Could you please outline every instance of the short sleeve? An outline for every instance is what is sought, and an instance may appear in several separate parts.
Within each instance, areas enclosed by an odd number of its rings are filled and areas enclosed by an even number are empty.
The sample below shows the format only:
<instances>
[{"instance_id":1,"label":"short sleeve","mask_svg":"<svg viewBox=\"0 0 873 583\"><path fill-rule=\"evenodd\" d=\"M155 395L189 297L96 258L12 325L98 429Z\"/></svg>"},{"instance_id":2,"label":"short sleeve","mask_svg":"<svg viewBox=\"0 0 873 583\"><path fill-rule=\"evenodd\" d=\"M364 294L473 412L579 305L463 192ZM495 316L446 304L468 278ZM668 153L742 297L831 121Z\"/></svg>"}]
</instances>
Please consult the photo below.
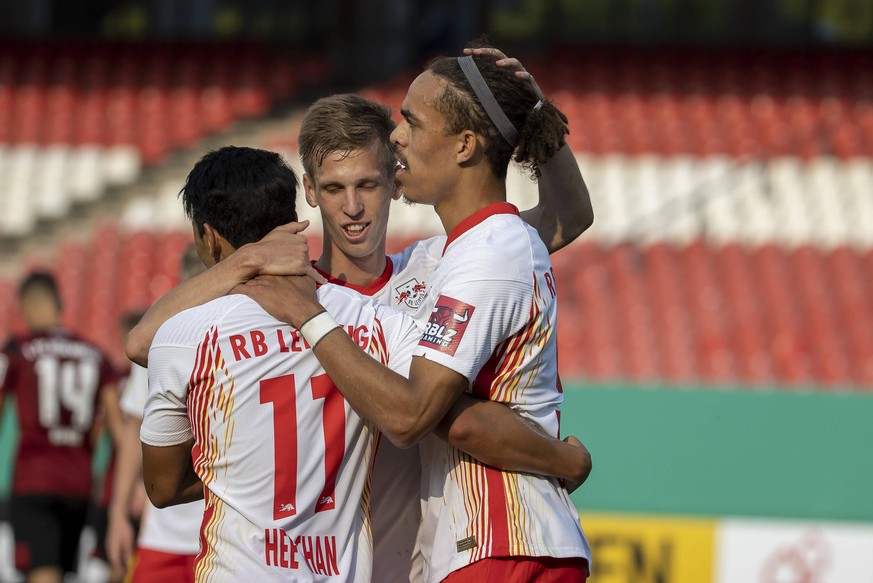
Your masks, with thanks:
<instances>
[{"instance_id":1,"label":"short sleeve","mask_svg":"<svg viewBox=\"0 0 873 583\"><path fill-rule=\"evenodd\" d=\"M148 358L148 396L145 405L140 436L143 443L156 446L168 446L182 444L193 437L187 407L187 398L189 383L196 360L197 348L208 331L221 323L227 314L239 314L238 308L243 304L257 305L247 296L237 295L220 298L201 306L184 311L167 320L156 333Z\"/></svg>"},{"instance_id":2,"label":"short sleeve","mask_svg":"<svg viewBox=\"0 0 873 583\"><path fill-rule=\"evenodd\" d=\"M388 361L387 366L396 373L408 378L413 354L416 348L421 333L413 318L397 310L379 306L377 316L382 323L386 333L386 341L388 353Z\"/></svg>"},{"instance_id":3,"label":"short sleeve","mask_svg":"<svg viewBox=\"0 0 873 583\"><path fill-rule=\"evenodd\" d=\"M472 382L500 343L519 331L529 319L533 298L532 285L514 280L492 279L456 282L441 289L413 354L438 363L459 373Z\"/></svg>"},{"instance_id":4,"label":"short sleeve","mask_svg":"<svg viewBox=\"0 0 873 583\"><path fill-rule=\"evenodd\" d=\"M148 396L148 371L143 367L133 364L122 394L120 404L121 410L126 414L142 419L144 415L145 406Z\"/></svg>"},{"instance_id":5,"label":"short sleeve","mask_svg":"<svg viewBox=\"0 0 873 583\"><path fill-rule=\"evenodd\" d=\"M154 345L149 353L148 383L149 389L144 412L140 436L143 443L155 446L171 446L186 442L193 436L187 410L187 399L188 383L197 348L167 345L161 346Z\"/></svg>"}]
</instances>

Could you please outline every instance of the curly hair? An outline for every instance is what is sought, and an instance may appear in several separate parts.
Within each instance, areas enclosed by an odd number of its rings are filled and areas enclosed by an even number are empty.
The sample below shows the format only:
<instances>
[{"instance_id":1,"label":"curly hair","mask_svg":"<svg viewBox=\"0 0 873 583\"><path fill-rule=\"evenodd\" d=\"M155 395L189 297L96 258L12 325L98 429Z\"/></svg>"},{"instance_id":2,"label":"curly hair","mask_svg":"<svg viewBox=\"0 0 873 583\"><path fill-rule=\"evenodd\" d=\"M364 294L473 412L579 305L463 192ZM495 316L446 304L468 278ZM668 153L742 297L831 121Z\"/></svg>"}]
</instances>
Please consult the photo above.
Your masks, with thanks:
<instances>
[{"instance_id":1,"label":"curly hair","mask_svg":"<svg viewBox=\"0 0 873 583\"><path fill-rule=\"evenodd\" d=\"M485 141L485 155L495 175L505 180L509 162L513 159L535 177L540 177L539 165L549 160L564 144L565 136L569 133L567 117L551 102L546 99L540 107L535 108L539 98L529 81L515 77L514 71L498 67L494 56L474 54L473 59L497 102L519 133L518 145L513 146L504 139L478 100L457 59L453 57L440 57L429 63L427 70L446 81L445 89L435 101L434 106L446 119L446 135L456 134L468 129L483 137Z\"/></svg>"}]
</instances>

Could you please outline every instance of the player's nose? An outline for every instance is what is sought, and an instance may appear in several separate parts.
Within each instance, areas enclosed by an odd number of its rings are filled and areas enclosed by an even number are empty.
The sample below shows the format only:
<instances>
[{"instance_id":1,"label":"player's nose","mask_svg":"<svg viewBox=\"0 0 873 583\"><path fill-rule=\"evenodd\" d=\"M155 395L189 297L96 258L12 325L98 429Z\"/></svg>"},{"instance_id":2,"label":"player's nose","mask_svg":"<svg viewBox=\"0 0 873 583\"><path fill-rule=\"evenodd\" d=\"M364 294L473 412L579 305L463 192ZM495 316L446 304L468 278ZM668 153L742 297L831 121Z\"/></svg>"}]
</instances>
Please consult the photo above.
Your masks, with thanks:
<instances>
[{"instance_id":1,"label":"player's nose","mask_svg":"<svg viewBox=\"0 0 873 583\"><path fill-rule=\"evenodd\" d=\"M406 133L404 127L407 121L403 120L396 125L389 138L391 143L401 147L405 147L406 143Z\"/></svg>"},{"instance_id":2,"label":"player's nose","mask_svg":"<svg viewBox=\"0 0 873 583\"><path fill-rule=\"evenodd\" d=\"M364 209L362 199L355 188L351 188L346 191L346 195L343 207L344 213L353 217L361 214Z\"/></svg>"}]
</instances>

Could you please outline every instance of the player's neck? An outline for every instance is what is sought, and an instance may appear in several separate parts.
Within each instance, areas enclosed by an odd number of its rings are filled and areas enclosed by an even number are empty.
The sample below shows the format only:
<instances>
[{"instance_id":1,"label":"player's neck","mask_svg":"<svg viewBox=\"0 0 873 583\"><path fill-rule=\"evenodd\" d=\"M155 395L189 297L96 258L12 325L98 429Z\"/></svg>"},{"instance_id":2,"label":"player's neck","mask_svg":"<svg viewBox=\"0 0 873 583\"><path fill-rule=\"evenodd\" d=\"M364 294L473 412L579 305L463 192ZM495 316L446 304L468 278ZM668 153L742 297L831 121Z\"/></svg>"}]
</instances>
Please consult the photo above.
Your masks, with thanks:
<instances>
[{"instance_id":1,"label":"player's neck","mask_svg":"<svg viewBox=\"0 0 873 583\"><path fill-rule=\"evenodd\" d=\"M387 262L384 243L373 253L365 257L350 257L333 247L328 240L325 240L323 253L316 262L316 266L322 271L341 281L358 286L364 287L369 285L381 277L385 270Z\"/></svg>"},{"instance_id":2,"label":"player's neck","mask_svg":"<svg viewBox=\"0 0 873 583\"><path fill-rule=\"evenodd\" d=\"M449 194L434 206L447 235L451 233L460 222L480 210L494 203L506 201L506 188L505 181L497 179L489 170L488 172L469 172L464 174Z\"/></svg>"}]
</instances>

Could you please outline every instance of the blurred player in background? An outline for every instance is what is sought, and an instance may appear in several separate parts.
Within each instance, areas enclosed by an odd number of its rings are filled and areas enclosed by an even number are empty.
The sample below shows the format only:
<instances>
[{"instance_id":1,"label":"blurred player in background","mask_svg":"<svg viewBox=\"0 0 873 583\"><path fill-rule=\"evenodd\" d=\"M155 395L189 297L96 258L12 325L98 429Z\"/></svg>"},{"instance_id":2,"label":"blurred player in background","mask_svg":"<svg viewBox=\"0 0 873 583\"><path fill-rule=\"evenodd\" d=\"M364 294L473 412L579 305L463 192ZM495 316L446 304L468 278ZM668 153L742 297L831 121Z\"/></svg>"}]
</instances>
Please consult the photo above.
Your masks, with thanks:
<instances>
[{"instance_id":1,"label":"blurred player in background","mask_svg":"<svg viewBox=\"0 0 873 583\"><path fill-rule=\"evenodd\" d=\"M124 580L126 569L113 566L109 560L106 550L109 509L112 500L117 452L114 448L108 462L88 522L93 526L96 533L96 542L92 555L96 561L89 561L85 568L80 565L79 574L81 579L89 581L107 581L111 583L119 583ZM126 357L116 363L117 379L117 387L120 395L124 394L134 366ZM146 500L145 493L141 487L136 495L132 497L127 511L136 531ZM121 315L119 328L122 338L126 338L142 317L143 312L135 311ZM122 434L118 437L122 439L124 423L122 420Z\"/></svg>"},{"instance_id":2,"label":"blurred player in background","mask_svg":"<svg viewBox=\"0 0 873 583\"><path fill-rule=\"evenodd\" d=\"M272 318L246 295L230 295L190 309L168 320L158 331L149 355L150 393L141 432L146 490L158 506L207 496L202 528L202 548L196 563L196 581L369 581L371 552L368 506L369 468L378 434L350 409L324 373L301 334ZM257 241L278 225L295 220L296 176L278 154L249 148L227 147L205 155L191 171L183 191L183 204L192 223L199 254L206 265L222 262L240 246ZM360 345L373 357L405 375L418 332L412 319L338 286L322 286L318 296L331 307Z\"/></svg>"},{"instance_id":3,"label":"blurred player in background","mask_svg":"<svg viewBox=\"0 0 873 583\"><path fill-rule=\"evenodd\" d=\"M115 484L110 504L107 552L114 572L131 573L130 583L160 583L194 581L194 562L199 549L199 529L203 514L203 502L199 501L163 509L156 508L147 502L142 484L142 452L139 435L148 393L148 372L135 363L122 396L121 407L124 417L120 449L116 455ZM205 269L194 245L190 245L180 259L180 282L186 281ZM142 503L146 505L134 554L135 525L131 520Z\"/></svg>"},{"instance_id":4,"label":"blurred player in background","mask_svg":"<svg viewBox=\"0 0 873 583\"><path fill-rule=\"evenodd\" d=\"M25 573L28 583L56 583L62 581L64 573L75 573L80 538L92 492L92 457L95 435L95 419L104 411L108 428L116 443L121 423L115 373L109 361L99 348L63 328L61 297L54 277L47 273L33 273L24 280L19 289L20 305L29 332L9 340L0 357L0 410L7 395L15 396L20 432L12 489L11 518L15 539L16 568Z\"/></svg>"},{"instance_id":5,"label":"blurred player in background","mask_svg":"<svg viewBox=\"0 0 873 583\"><path fill-rule=\"evenodd\" d=\"M508 70L496 64L510 60L494 48L470 50L466 57L438 59L412 83L401 110L404 119L392 135L401 161L396 175L408 200L434 205L448 234L420 309L430 316L416 350L408 380L368 358L346 336L336 333L337 324L316 300L309 278L259 278L242 287L277 319L298 326L305 322L322 332L313 350L337 387L356 409L376 422L394 442L406 444L422 442L423 486L428 491L420 537L427 581L585 581L590 551L575 508L559 482L524 473L510 473L486 466L443 441L428 437L464 392L511 405L552 436L558 435L561 391L557 367L556 333L557 317L556 286L547 251L539 235L519 218L517 208L506 203L506 171L512 158L539 176L543 165L565 149L566 117L541 95L524 70Z\"/></svg>"}]
</instances>

